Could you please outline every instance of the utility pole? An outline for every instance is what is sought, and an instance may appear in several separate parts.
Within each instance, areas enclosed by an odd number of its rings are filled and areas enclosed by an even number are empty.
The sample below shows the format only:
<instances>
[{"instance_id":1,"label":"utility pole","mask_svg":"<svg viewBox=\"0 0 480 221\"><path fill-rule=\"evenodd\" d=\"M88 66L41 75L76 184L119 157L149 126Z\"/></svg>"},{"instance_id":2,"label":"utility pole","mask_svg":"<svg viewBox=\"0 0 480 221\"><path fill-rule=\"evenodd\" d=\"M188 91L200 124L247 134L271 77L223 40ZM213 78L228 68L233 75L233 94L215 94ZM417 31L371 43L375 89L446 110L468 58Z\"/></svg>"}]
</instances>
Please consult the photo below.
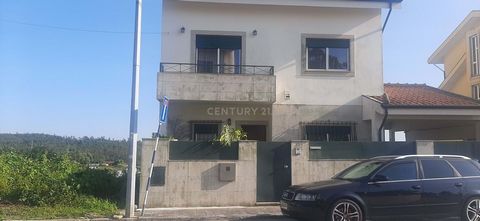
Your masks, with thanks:
<instances>
[{"instance_id":1,"label":"utility pole","mask_svg":"<svg viewBox=\"0 0 480 221\"><path fill-rule=\"evenodd\" d=\"M136 167L137 145L138 136L137 132L138 124L138 109L139 88L140 66L141 31L142 4L142 0L136 0L136 18L135 23L134 46L133 66L132 83L131 105L130 124L129 142L128 159L127 189L126 194L126 210L125 217L130 218L134 217L135 207L135 193Z\"/></svg>"}]
</instances>

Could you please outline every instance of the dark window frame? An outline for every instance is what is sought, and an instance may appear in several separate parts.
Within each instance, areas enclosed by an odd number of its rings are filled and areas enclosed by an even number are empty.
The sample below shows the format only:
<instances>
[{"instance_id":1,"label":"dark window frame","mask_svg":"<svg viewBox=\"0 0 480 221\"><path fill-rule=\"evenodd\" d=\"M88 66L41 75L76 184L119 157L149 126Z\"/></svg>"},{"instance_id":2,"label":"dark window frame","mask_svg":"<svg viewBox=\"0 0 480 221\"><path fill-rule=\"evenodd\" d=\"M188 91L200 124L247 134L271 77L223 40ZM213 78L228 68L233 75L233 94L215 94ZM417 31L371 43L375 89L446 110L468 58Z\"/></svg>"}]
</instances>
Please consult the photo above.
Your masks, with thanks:
<instances>
[{"instance_id":1,"label":"dark window frame","mask_svg":"<svg viewBox=\"0 0 480 221\"><path fill-rule=\"evenodd\" d=\"M301 75L312 77L354 77L355 75L355 39L353 35L347 35L325 34L309 34L301 33ZM308 61L307 52L308 54L307 39L313 39L336 40L344 40L349 41L348 56L348 69L343 69L339 70L333 69L311 69L307 68ZM329 48L335 48L334 46Z\"/></svg>"},{"instance_id":2,"label":"dark window frame","mask_svg":"<svg viewBox=\"0 0 480 221\"><path fill-rule=\"evenodd\" d=\"M401 164L407 164L412 163L415 165L415 169L416 177L412 179L393 180L389 180L385 182L398 182L405 181L416 180L420 179L420 169L417 161L415 160L406 160L404 161L394 161L387 164L380 168L374 175L375 176L382 173L384 170L388 169L388 167Z\"/></svg>"},{"instance_id":3,"label":"dark window frame","mask_svg":"<svg viewBox=\"0 0 480 221\"><path fill-rule=\"evenodd\" d=\"M301 123L301 125L302 135L303 139L313 141L328 141L326 142L335 141L342 141L353 142L358 140L357 133L357 123L355 122L338 122L326 121L324 122L319 122ZM350 129L350 139L348 140L331 140L329 136L325 136L325 140L312 140L310 136L310 139L307 131L307 127L349 127ZM334 136L332 137L336 137L338 136ZM319 137L321 136L316 136Z\"/></svg>"},{"instance_id":4,"label":"dark window frame","mask_svg":"<svg viewBox=\"0 0 480 221\"><path fill-rule=\"evenodd\" d=\"M190 122L191 128L191 140L194 141L212 141L210 140L197 140L195 135L196 135L195 129L195 125L203 125L201 124L208 125L217 125L218 127L217 132L217 136L219 136L221 132L222 121L192 121Z\"/></svg>"},{"instance_id":5,"label":"dark window frame","mask_svg":"<svg viewBox=\"0 0 480 221\"><path fill-rule=\"evenodd\" d=\"M424 179L438 179L459 178L461 177L459 173L456 170L447 160L443 159L420 159L419 161L419 165L421 169L421 178ZM452 171L453 172L453 176L447 177L441 177L427 178L425 175L425 169L423 165L423 161L442 161L446 163Z\"/></svg>"}]
</instances>

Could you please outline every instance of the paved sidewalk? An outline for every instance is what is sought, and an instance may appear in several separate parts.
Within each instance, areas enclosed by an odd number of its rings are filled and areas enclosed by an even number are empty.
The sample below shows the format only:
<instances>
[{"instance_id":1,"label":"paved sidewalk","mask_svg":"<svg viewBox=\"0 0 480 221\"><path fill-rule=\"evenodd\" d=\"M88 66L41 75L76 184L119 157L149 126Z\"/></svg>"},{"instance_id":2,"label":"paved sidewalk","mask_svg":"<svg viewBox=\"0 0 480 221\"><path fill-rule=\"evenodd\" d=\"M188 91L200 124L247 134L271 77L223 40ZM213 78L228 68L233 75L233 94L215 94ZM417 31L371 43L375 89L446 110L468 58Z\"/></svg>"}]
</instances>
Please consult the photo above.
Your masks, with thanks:
<instances>
[{"instance_id":1,"label":"paved sidewalk","mask_svg":"<svg viewBox=\"0 0 480 221\"><path fill-rule=\"evenodd\" d=\"M294 220L282 216L279 206L257 206L255 207L207 207L185 208L168 208L150 209L146 209L143 217L138 217L142 220L260 220L264 221L269 220L282 220L287 221ZM140 215L139 211L138 215Z\"/></svg>"}]
</instances>

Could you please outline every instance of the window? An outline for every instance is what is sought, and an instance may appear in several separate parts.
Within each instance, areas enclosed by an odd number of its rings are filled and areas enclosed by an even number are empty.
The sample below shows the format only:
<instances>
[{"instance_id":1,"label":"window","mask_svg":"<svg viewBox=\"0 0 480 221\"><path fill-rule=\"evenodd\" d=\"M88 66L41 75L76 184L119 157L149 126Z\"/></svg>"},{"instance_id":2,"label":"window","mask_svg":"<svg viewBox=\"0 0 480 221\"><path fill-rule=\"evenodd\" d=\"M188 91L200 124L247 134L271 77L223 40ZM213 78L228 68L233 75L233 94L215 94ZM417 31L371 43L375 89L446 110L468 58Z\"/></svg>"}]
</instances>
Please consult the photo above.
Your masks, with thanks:
<instances>
[{"instance_id":1,"label":"window","mask_svg":"<svg viewBox=\"0 0 480 221\"><path fill-rule=\"evenodd\" d=\"M306 55L306 71L350 71L350 39L334 39L312 38L306 38L306 47L305 51Z\"/></svg>"},{"instance_id":2,"label":"window","mask_svg":"<svg viewBox=\"0 0 480 221\"><path fill-rule=\"evenodd\" d=\"M480 85L473 85L472 88L472 98L478 100L480 100Z\"/></svg>"},{"instance_id":3,"label":"window","mask_svg":"<svg viewBox=\"0 0 480 221\"><path fill-rule=\"evenodd\" d=\"M470 49L471 67L471 72L472 76L475 76L480 75L479 64L479 37L476 33L476 35L471 36L469 40L470 44Z\"/></svg>"},{"instance_id":4,"label":"window","mask_svg":"<svg viewBox=\"0 0 480 221\"><path fill-rule=\"evenodd\" d=\"M464 160L449 160L450 164L452 164L457 171L463 176L480 176L480 172L479 168L472 163L472 162Z\"/></svg>"},{"instance_id":5,"label":"window","mask_svg":"<svg viewBox=\"0 0 480 221\"><path fill-rule=\"evenodd\" d=\"M196 35L196 52L197 72L210 73L240 73L240 69L242 53L242 36L207 35Z\"/></svg>"},{"instance_id":6,"label":"window","mask_svg":"<svg viewBox=\"0 0 480 221\"><path fill-rule=\"evenodd\" d=\"M211 141L215 139L219 134L219 130L220 124L218 123L195 123L192 125L193 131L193 140L196 141Z\"/></svg>"},{"instance_id":7,"label":"window","mask_svg":"<svg viewBox=\"0 0 480 221\"><path fill-rule=\"evenodd\" d=\"M446 161L442 160L421 160L422 168L423 168L424 178L439 178L454 177L455 175L453 170L451 167Z\"/></svg>"},{"instance_id":8,"label":"window","mask_svg":"<svg viewBox=\"0 0 480 221\"><path fill-rule=\"evenodd\" d=\"M388 166L378 173L378 175L382 175L386 177L388 181L410 180L418 179L417 178L417 169L416 164L413 160L412 162L404 162L392 164Z\"/></svg>"},{"instance_id":9,"label":"window","mask_svg":"<svg viewBox=\"0 0 480 221\"><path fill-rule=\"evenodd\" d=\"M356 123L340 122L336 123L332 122L324 122L326 123L310 124L304 126L304 139L312 141L357 141L356 130Z\"/></svg>"},{"instance_id":10,"label":"window","mask_svg":"<svg viewBox=\"0 0 480 221\"><path fill-rule=\"evenodd\" d=\"M369 176L369 175L377 169L384 165L384 161L379 161L374 160L370 161L367 161L356 164L348 168L334 177L337 179L358 179Z\"/></svg>"}]
</instances>

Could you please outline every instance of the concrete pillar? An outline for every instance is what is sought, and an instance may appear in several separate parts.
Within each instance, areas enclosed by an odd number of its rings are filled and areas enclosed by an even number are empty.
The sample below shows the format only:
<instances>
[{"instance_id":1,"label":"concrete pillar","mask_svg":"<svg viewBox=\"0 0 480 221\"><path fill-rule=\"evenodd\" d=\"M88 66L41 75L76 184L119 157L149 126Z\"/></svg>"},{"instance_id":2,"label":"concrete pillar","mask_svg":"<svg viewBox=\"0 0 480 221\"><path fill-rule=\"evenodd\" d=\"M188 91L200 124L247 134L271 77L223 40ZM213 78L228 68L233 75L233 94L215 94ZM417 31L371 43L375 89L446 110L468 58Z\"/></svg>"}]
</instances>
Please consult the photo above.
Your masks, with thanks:
<instances>
[{"instance_id":1,"label":"concrete pillar","mask_svg":"<svg viewBox=\"0 0 480 221\"><path fill-rule=\"evenodd\" d=\"M383 115L379 114L376 113L372 119L371 122L371 133L372 141L375 142L383 141L384 139L384 135L382 131L382 138L380 141L378 138L378 130L382 123L383 119Z\"/></svg>"},{"instance_id":2,"label":"concrete pillar","mask_svg":"<svg viewBox=\"0 0 480 221\"><path fill-rule=\"evenodd\" d=\"M434 154L434 142L432 141L416 141L417 150L417 154L422 155L430 155Z\"/></svg>"},{"instance_id":3,"label":"concrete pillar","mask_svg":"<svg viewBox=\"0 0 480 221\"><path fill-rule=\"evenodd\" d=\"M299 183L304 183L304 179L303 179L307 174L308 172L307 168L309 160L309 141L302 140L298 140L296 141L291 141L291 167L292 185L301 184Z\"/></svg>"},{"instance_id":4,"label":"concrete pillar","mask_svg":"<svg viewBox=\"0 0 480 221\"><path fill-rule=\"evenodd\" d=\"M480 141L480 122L476 122L475 125L475 135L476 141Z\"/></svg>"},{"instance_id":5,"label":"concrete pillar","mask_svg":"<svg viewBox=\"0 0 480 221\"><path fill-rule=\"evenodd\" d=\"M152 155L155 147L156 139L143 139L140 150L141 150L141 158L140 163L142 172L140 176L140 185L139 198L140 206L142 206L144 200L145 194L145 190L148 179L149 171L151 164ZM158 145L154 163L154 166L163 166L167 167L169 155L169 143L171 142L167 139L160 139ZM147 204L147 209L151 205L157 203L153 201L158 201L163 202L166 200L163 196L166 194L163 194L166 190L165 186L150 188L149 192L149 196ZM167 183L167 174L165 174L165 180ZM168 170L165 171L168 173Z\"/></svg>"}]
</instances>

